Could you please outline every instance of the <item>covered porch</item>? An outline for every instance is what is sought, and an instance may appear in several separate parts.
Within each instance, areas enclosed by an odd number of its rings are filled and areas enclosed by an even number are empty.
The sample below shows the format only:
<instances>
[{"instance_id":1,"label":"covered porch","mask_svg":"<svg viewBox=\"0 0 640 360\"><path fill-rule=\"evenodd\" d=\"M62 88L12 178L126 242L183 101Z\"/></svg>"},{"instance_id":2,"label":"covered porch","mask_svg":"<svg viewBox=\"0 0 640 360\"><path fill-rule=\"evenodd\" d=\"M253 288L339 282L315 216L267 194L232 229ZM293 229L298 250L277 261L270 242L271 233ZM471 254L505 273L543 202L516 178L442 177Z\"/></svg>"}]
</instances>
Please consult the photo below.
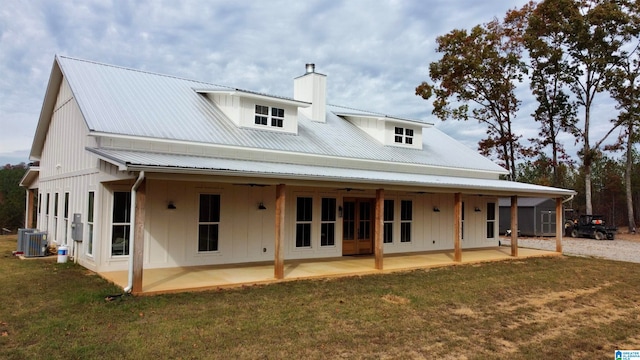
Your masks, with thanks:
<instances>
[{"instance_id":1,"label":"covered porch","mask_svg":"<svg viewBox=\"0 0 640 360\"><path fill-rule=\"evenodd\" d=\"M401 271L465 264L544 256L561 256L561 253L534 249L518 248L517 256L512 256L512 247L495 247L491 248L465 250L461 261L455 261L454 251L428 252L386 255L384 259L384 270L377 270L375 264L375 256L347 256L336 258L317 260L288 260L284 262L284 273L281 279L274 277L274 262L221 265L180 267L156 269L145 269L142 284L142 291L137 293L144 295L188 291L209 290L213 289L255 285L307 279L380 274ZM127 285L128 271L100 272L102 277L122 287Z\"/></svg>"}]
</instances>

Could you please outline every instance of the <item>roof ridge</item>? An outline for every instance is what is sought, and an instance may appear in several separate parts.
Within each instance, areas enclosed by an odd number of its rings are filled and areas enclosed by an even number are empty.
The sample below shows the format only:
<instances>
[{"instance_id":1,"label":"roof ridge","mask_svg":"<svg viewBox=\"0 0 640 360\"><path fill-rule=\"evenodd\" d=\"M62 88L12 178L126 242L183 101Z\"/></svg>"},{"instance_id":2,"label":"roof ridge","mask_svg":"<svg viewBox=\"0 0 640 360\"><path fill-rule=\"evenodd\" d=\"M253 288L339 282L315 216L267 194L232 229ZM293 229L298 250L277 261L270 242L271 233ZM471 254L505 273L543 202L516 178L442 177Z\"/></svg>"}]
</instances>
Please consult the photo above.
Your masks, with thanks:
<instances>
[{"instance_id":1,"label":"roof ridge","mask_svg":"<svg viewBox=\"0 0 640 360\"><path fill-rule=\"evenodd\" d=\"M171 75L155 72L137 69L135 68L118 65L110 64L97 61L84 59L68 56L56 54L56 58L62 58L70 60L82 62L108 67L124 70L136 72L144 74L153 75L163 77L192 82L231 89L235 89L234 87L223 85L192 79Z\"/></svg>"}]
</instances>

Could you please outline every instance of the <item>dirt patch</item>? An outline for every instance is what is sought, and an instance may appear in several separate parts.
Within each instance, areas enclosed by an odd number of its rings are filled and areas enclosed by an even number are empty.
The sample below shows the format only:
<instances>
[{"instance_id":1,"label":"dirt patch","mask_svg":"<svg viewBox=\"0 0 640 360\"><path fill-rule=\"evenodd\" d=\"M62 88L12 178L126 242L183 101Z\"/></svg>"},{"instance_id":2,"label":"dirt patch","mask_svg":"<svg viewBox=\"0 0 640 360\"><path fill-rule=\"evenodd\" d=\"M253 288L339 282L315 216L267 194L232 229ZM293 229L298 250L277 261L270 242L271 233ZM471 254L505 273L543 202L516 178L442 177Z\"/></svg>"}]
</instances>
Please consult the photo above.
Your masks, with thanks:
<instances>
[{"instance_id":1,"label":"dirt patch","mask_svg":"<svg viewBox=\"0 0 640 360\"><path fill-rule=\"evenodd\" d=\"M385 302L393 304L406 304L410 303L410 300L406 298L399 296L391 294L387 294L383 296L382 297L382 298Z\"/></svg>"}]
</instances>

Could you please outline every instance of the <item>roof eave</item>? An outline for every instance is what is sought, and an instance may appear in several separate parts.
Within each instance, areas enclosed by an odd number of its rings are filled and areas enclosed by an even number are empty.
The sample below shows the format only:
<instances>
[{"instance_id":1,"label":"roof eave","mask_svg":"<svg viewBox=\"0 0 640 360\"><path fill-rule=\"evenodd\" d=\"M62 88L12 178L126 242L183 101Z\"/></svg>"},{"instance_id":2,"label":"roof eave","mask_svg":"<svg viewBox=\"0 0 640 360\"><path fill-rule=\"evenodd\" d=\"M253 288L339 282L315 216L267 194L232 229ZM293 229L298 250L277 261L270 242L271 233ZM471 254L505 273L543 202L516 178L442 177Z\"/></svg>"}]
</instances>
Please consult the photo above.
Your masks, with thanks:
<instances>
[{"instance_id":1,"label":"roof eave","mask_svg":"<svg viewBox=\"0 0 640 360\"><path fill-rule=\"evenodd\" d=\"M38 123L32 144L29 159L35 161L40 160L41 155L49 125L52 117L59 90L63 77L62 71L58 62L58 56L56 55L52 66L51 75L50 75Z\"/></svg>"}]
</instances>

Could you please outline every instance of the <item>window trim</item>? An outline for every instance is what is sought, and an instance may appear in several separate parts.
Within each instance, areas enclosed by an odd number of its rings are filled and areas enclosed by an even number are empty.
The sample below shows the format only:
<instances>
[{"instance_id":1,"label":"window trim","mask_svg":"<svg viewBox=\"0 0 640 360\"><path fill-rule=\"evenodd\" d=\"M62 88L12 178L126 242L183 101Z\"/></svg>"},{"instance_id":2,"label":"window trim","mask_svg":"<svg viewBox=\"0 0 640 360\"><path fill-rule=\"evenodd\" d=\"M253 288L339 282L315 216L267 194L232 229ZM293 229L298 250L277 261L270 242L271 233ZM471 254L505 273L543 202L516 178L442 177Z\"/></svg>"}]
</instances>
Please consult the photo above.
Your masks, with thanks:
<instances>
[{"instance_id":1,"label":"window trim","mask_svg":"<svg viewBox=\"0 0 640 360\"><path fill-rule=\"evenodd\" d=\"M314 195L301 195L303 194L296 196L295 219L295 230L294 247L296 250L305 249L311 249L313 244L313 211ZM310 212L308 219L305 217L302 221L299 217L300 214L299 209L300 203L298 202L302 199L310 199L310 204L309 208ZM308 233L310 238L306 239L303 238L300 247L298 242L299 234L298 235L299 228L299 224L309 228ZM308 240L308 246L306 244Z\"/></svg>"},{"instance_id":2,"label":"window trim","mask_svg":"<svg viewBox=\"0 0 640 360\"><path fill-rule=\"evenodd\" d=\"M110 251L109 253L111 258L121 258L129 256L129 246L131 239L131 194L130 190L113 190L112 194L111 213L111 222ZM120 222L116 222L114 218L116 209L116 193L122 193L127 194L127 205L123 208L125 212L124 217L126 221ZM114 229L116 226L125 228L123 249L122 250L122 254L114 254Z\"/></svg>"},{"instance_id":3,"label":"window trim","mask_svg":"<svg viewBox=\"0 0 640 360\"><path fill-rule=\"evenodd\" d=\"M280 129L284 128L285 113L285 109L280 107L263 105L264 104L254 104L254 125L262 127L263 126L270 128L276 128Z\"/></svg>"},{"instance_id":4,"label":"window trim","mask_svg":"<svg viewBox=\"0 0 640 360\"><path fill-rule=\"evenodd\" d=\"M413 211L414 213L413 204L413 199L401 199L400 204L400 229L401 233L400 238L400 243L411 244L413 239L412 233L413 231L412 221L413 223ZM410 209L409 218L405 218L404 206L408 201L410 204ZM405 228L408 224L408 233L406 232ZM408 239L404 235L408 235Z\"/></svg>"},{"instance_id":5,"label":"window trim","mask_svg":"<svg viewBox=\"0 0 640 360\"><path fill-rule=\"evenodd\" d=\"M86 254L93 257L94 229L95 204L95 191L89 191L87 199L87 239Z\"/></svg>"},{"instance_id":6,"label":"window trim","mask_svg":"<svg viewBox=\"0 0 640 360\"><path fill-rule=\"evenodd\" d=\"M394 234L393 229L394 231L395 209L395 199L384 199L383 224L383 244L394 244ZM391 204L391 209L388 213L388 205L389 201ZM390 241L387 241L387 235L388 233ZM390 228L387 233L387 226L391 227ZM390 218L387 217L387 214L389 214Z\"/></svg>"},{"instance_id":7,"label":"window trim","mask_svg":"<svg viewBox=\"0 0 640 360\"><path fill-rule=\"evenodd\" d=\"M337 219L337 197L327 197L323 196L320 198L321 204L320 231L320 247L325 248L330 248L336 247ZM324 239L323 236L323 226L333 224L333 233L331 237L332 243L329 243L327 236L327 243L323 244ZM329 208L329 215L333 215L333 219L324 219L325 215L325 200L329 200L329 202L333 201L332 212L331 211L331 204L327 205Z\"/></svg>"},{"instance_id":8,"label":"window trim","mask_svg":"<svg viewBox=\"0 0 640 360\"><path fill-rule=\"evenodd\" d=\"M394 126L394 143L397 144L413 145L413 140L415 136L415 129L396 126Z\"/></svg>"},{"instance_id":9,"label":"window trim","mask_svg":"<svg viewBox=\"0 0 640 360\"><path fill-rule=\"evenodd\" d=\"M222 197L220 193L216 192L203 192L198 194L198 203L197 234L197 239L196 250L197 254L213 254L220 253L220 227L222 211ZM209 226L213 225L216 226L216 230L217 232L215 241L215 245L213 250L200 250L200 227L203 225ZM213 196L217 201L217 222L214 215L213 221L202 221L201 216L201 203L203 195L209 196ZM212 241L209 238L208 241Z\"/></svg>"},{"instance_id":10,"label":"window trim","mask_svg":"<svg viewBox=\"0 0 640 360\"><path fill-rule=\"evenodd\" d=\"M495 239L496 231L495 233L496 213L495 215L496 209L496 203L494 202L487 202L486 205L487 212L486 219L487 224L486 227L486 238L491 240ZM490 229L493 236L489 236ZM493 207L493 211L489 211L491 207Z\"/></svg>"}]
</instances>

